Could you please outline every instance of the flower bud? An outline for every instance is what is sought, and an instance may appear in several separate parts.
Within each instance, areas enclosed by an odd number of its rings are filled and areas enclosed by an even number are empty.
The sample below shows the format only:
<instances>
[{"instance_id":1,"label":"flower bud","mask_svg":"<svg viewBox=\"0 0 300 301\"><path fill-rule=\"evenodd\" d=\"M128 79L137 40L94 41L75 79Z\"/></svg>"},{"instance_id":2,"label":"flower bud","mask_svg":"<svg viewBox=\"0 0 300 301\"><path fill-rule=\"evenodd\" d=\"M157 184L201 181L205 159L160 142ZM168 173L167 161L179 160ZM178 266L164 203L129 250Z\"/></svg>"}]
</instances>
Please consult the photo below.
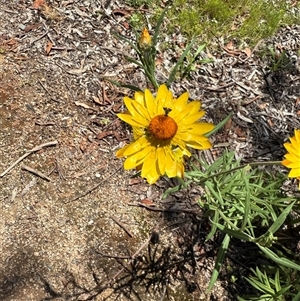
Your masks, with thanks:
<instances>
[{"instance_id":1,"label":"flower bud","mask_svg":"<svg viewBox=\"0 0 300 301\"><path fill-rule=\"evenodd\" d=\"M139 44L140 48L145 49L149 48L151 45L151 37L147 29L148 28L144 28L142 32L141 36L139 40Z\"/></svg>"}]
</instances>

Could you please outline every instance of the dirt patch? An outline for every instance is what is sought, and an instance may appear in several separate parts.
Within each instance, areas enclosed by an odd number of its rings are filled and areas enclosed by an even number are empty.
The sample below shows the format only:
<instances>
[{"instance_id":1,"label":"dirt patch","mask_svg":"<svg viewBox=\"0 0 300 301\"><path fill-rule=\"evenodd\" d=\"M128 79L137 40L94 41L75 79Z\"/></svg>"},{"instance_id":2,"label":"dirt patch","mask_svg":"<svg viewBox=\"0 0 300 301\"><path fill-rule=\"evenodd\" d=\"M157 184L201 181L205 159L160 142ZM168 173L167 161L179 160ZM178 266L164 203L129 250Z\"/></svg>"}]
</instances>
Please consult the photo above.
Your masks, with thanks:
<instances>
[{"instance_id":1,"label":"dirt patch","mask_svg":"<svg viewBox=\"0 0 300 301\"><path fill-rule=\"evenodd\" d=\"M165 179L150 187L142 179L134 177L134 172L123 172L122 161L115 158L115 153L130 137L130 130L118 121L116 113L123 110L123 95L131 92L118 89L103 79L107 77L142 87L146 86L143 74L122 58L131 49L110 34L111 28L129 36L133 33L126 28L126 18L121 14L113 13L99 3L87 1L86 6L70 1L49 1L50 11L33 9L31 1L13 1L7 5L0 4L2 28L0 32L1 63L0 114L0 174L27 152L47 142L58 142L51 146L32 152L11 170L0 177L0 198L1 210L0 233L2 239L0 263L0 298L7 301L74 300L166 300L232 300L228 295L228 279L222 279L216 286L210 298L205 292L211 273L218 244L218 237L214 246L203 243L209 226L201 224L201 213L196 201L200 194L198 190L176 195L166 200L161 200L161 192L176 182ZM297 113L299 109L299 59L293 62L293 68L285 70L281 85L273 85L278 78L277 74L265 74L261 67L267 68L268 61L254 56L247 59L221 51L214 54L215 63L200 67L189 80L173 84L175 94L189 90L193 99L201 99L208 113L207 118L217 123L231 111L235 113L228 128L214 138L216 147L209 155L213 159L224 142L229 143L239 156L248 160L254 157L277 158L282 155L281 142L296 127L300 128ZM284 29L275 39L291 51L290 58L299 50L300 29L295 26L293 36L286 40ZM162 54L166 71L170 65L171 53ZM148 204L147 199L156 211L138 205ZM160 68L158 77L165 78L164 68ZM32 168L34 173L22 168L22 164ZM50 180L43 178L35 172L40 172ZM49 41L53 44L49 53ZM280 143L275 142L280 136Z\"/></svg>"}]
</instances>

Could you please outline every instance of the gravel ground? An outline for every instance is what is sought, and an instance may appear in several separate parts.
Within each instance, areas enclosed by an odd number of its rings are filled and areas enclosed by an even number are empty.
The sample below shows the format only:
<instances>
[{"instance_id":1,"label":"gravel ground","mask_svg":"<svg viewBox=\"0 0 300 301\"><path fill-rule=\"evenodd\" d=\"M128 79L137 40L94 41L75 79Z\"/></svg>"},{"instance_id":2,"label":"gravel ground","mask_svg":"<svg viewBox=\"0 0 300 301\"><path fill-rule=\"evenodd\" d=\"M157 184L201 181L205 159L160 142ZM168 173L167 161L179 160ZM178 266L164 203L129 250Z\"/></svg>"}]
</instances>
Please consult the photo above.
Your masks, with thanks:
<instances>
[{"instance_id":1,"label":"gravel ground","mask_svg":"<svg viewBox=\"0 0 300 301\"><path fill-rule=\"evenodd\" d=\"M160 193L175 182L163 179L151 187L131 172L124 173L121 160L115 159L115 151L131 137L128 128L117 119L116 114L123 110L122 97L130 91L112 86L105 78L146 87L144 76L133 65L123 60L124 54L132 52L129 47L111 35L111 29L130 37L128 18L132 11L120 2L105 5L98 1L69 1L48 1L47 6L35 8L32 1L12 1L0 4L0 68L1 72L0 103L0 234L2 238L0 264L0 299L8 301L75 300L168 300L233 300L233 295L242 292L236 287L231 294L227 279L220 280L211 295L205 295L215 252L211 244L204 244L205 226L199 224L201 213L195 202L199 191L190 191L188 195L178 194L162 201ZM187 89L193 99L200 99L208 113L207 120L217 123L230 112L235 113L225 130L213 137L215 148L206 153L212 158L221 152L226 142L245 161L282 158L282 144L295 128L300 128L300 27L282 28L276 36L259 44L252 52L235 49L233 44L225 44L217 51L208 51L204 56L214 58L214 63L198 66L188 79L173 84L172 89L177 95ZM180 35L174 35L171 49L159 54L162 63L158 66L158 77L163 80L171 66L171 62L186 42ZM272 72L269 58L261 54L270 46L274 47L279 55L286 51L285 67ZM16 162L11 170L5 171Z\"/></svg>"}]
</instances>

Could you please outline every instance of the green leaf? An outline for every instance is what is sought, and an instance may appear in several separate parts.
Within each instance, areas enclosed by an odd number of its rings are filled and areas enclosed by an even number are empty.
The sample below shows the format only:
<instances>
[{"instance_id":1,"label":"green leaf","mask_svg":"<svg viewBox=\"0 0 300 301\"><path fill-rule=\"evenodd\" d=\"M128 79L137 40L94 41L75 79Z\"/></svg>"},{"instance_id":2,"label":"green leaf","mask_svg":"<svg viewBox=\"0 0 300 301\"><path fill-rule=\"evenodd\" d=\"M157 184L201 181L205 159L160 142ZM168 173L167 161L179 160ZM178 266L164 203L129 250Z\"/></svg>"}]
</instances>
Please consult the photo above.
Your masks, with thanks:
<instances>
[{"instance_id":1,"label":"green leaf","mask_svg":"<svg viewBox=\"0 0 300 301\"><path fill-rule=\"evenodd\" d=\"M113 31L112 30L112 34L117 37L117 38L125 41L139 54L140 54L140 52L137 46L127 38Z\"/></svg>"},{"instance_id":2,"label":"green leaf","mask_svg":"<svg viewBox=\"0 0 300 301\"><path fill-rule=\"evenodd\" d=\"M220 224L217 224L218 228L223 232L231 236L232 237L238 238L238 239L251 242L253 241L253 238L247 234L238 230L231 229Z\"/></svg>"},{"instance_id":3,"label":"green leaf","mask_svg":"<svg viewBox=\"0 0 300 301\"><path fill-rule=\"evenodd\" d=\"M279 265L282 265L286 267L294 269L298 271L300 271L300 266L294 262L290 261L290 260L283 257L280 257L275 253L268 248L261 246L258 244L256 245L262 250L265 255Z\"/></svg>"},{"instance_id":4,"label":"green leaf","mask_svg":"<svg viewBox=\"0 0 300 301\"><path fill-rule=\"evenodd\" d=\"M140 62L135 59L131 57L125 56L126 60L128 60L128 61L133 63L137 65L141 68L144 69L144 67Z\"/></svg>"},{"instance_id":5,"label":"green leaf","mask_svg":"<svg viewBox=\"0 0 300 301\"><path fill-rule=\"evenodd\" d=\"M223 240L220 248L217 255L216 261L209 284L209 285L206 291L207 293L210 292L214 285L217 279L223 262L229 245L230 240L230 236L226 234Z\"/></svg>"},{"instance_id":6,"label":"green leaf","mask_svg":"<svg viewBox=\"0 0 300 301\"><path fill-rule=\"evenodd\" d=\"M250 279L246 278L247 281L255 288L263 293L270 295L268 296L271 297L273 295L275 295L275 291L270 287L270 285L265 284L259 281L252 277ZM266 275L265 277L267 277Z\"/></svg>"},{"instance_id":7,"label":"green leaf","mask_svg":"<svg viewBox=\"0 0 300 301\"><path fill-rule=\"evenodd\" d=\"M206 46L205 42L204 44L200 45L195 53L192 58L193 59L189 59L189 62L187 66L185 67L181 77L184 78L193 68L194 70L193 65L197 57L203 50ZM205 63L205 60L202 60L202 63ZM206 60L206 62L209 62L209 60Z\"/></svg>"},{"instance_id":8,"label":"green leaf","mask_svg":"<svg viewBox=\"0 0 300 301\"><path fill-rule=\"evenodd\" d=\"M300 292L291 300L294 301L300 301Z\"/></svg>"},{"instance_id":9,"label":"green leaf","mask_svg":"<svg viewBox=\"0 0 300 301\"><path fill-rule=\"evenodd\" d=\"M287 292L291 289L289 288L292 288L292 285L289 285L285 287L278 291L276 295L279 296L284 296L286 292Z\"/></svg>"},{"instance_id":10,"label":"green leaf","mask_svg":"<svg viewBox=\"0 0 300 301\"><path fill-rule=\"evenodd\" d=\"M243 174L242 174L244 185L245 183L245 189L246 197L244 210L244 214L243 221L241 227L241 231L245 231L244 230L247 224L249 219L250 207L250 195L251 195L249 187L249 179L247 173L246 175L245 167L242 171Z\"/></svg>"},{"instance_id":11,"label":"green leaf","mask_svg":"<svg viewBox=\"0 0 300 301\"><path fill-rule=\"evenodd\" d=\"M217 227L219 216L218 211L214 211L213 221L212 225L211 230L208 234L206 238L206 241L210 240L215 234L218 228Z\"/></svg>"},{"instance_id":12,"label":"green leaf","mask_svg":"<svg viewBox=\"0 0 300 301\"><path fill-rule=\"evenodd\" d=\"M160 29L162 23L166 12L169 8L167 5L164 10L162 12L157 22L155 29L154 35L152 41L152 55L154 59L156 55L156 49L157 41Z\"/></svg>"},{"instance_id":13,"label":"green leaf","mask_svg":"<svg viewBox=\"0 0 300 301\"><path fill-rule=\"evenodd\" d=\"M195 38L194 38L187 47L180 57L176 64L173 68L170 74L167 82L166 83L167 87L169 87L174 80L176 74L178 69L182 64L184 59L190 50L193 45L195 41Z\"/></svg>"},{"instance_id":14,"label":"green leaf","mask_svg":"<svg viewBox=\"0 0 300 301\"><path fill-rule=\"evenodd\" d=\"M110 82L116 86L119 87L127 88L133 91L139 92L142 91L140 88L135 86L126 84L122 84L116 81L106 78L103 78L106 80Z\"/></svg>"},{"instance_id":15,"label":"green leaf","mask_svg":"<svg viewBox=\"0 0 300 301\"><path fill-rule=\"evenodd\" d=\"M204 135L204 136L209 137L214 134L222 128L228 121L231 117L232 117L233 113L230 113L229 115L214 127L214 129Z\"/></svg>"},{"instance_id":16,"label":"green leaf","mask_svg":"<svg viewBox=\"0 0 300 301\"><path fill-rule=\"evenodd\" d=\"M287 216L290 212L291 211L293 206L295 202L295 201L293 202L285 208L285 209L279 216L271 226L267 231L273 234L282 226L285 221Z\"/></svg>"}]
</instances>

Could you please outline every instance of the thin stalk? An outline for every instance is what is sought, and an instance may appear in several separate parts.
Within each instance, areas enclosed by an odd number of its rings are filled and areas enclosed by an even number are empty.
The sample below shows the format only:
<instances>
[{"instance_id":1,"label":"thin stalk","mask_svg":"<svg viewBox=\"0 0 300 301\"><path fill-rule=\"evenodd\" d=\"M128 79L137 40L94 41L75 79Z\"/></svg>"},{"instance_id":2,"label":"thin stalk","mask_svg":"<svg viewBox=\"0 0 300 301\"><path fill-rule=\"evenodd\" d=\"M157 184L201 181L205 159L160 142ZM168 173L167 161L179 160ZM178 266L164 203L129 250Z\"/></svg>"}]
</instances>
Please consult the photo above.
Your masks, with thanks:
<instances>
[{"instance_id":1,"label":"thin stalk","mask_svg":"<svg viewBox=\"0 0 300 301\"><path fill-rule=\"evenodd\" d=\"M256 166L268 166L277 165L281 165L281 161L275 161L265 162L261 162L257 161L259 162L254 162L246 164L233 168L232 169L217 173L212 175L208 177L203 179L203 180L199 182L204 182L212 178L222 175L230 173L235 171L238 170L245 168L249 166L253 167Z\"/></svg>"}]
</instances>

